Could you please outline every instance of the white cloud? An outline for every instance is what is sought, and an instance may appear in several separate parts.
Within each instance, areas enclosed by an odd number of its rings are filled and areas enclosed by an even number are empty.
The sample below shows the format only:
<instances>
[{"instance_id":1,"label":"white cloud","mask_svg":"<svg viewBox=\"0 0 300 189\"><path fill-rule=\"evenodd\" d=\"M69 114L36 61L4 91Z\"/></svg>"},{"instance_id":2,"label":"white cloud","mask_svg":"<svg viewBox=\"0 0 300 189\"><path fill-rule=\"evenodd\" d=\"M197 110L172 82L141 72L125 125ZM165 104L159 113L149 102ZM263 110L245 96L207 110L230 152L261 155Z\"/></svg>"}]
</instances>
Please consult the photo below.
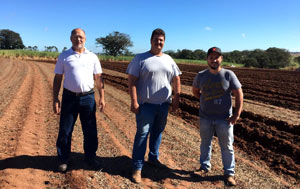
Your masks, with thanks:
<instances>
[{"instance_id":1,"label":"white cloud","mask_svg":"<svg viewBox=\"0 0 300 189\"><path fill-rule=\"evenodd\" d=\"M244 33L241 34L242 38L246 38L246 34Z\"/></svg>"},{"instance_id":2,"label":"white cloud","mask_svg":"<svg viewBox=\"0 0 300 189\"><path fill-rule=\"evenodd\" d=\"M211 31L212 29L212 28L208 26L207 25L204 29L208 31Z\"/></svg>"}]
</instances>

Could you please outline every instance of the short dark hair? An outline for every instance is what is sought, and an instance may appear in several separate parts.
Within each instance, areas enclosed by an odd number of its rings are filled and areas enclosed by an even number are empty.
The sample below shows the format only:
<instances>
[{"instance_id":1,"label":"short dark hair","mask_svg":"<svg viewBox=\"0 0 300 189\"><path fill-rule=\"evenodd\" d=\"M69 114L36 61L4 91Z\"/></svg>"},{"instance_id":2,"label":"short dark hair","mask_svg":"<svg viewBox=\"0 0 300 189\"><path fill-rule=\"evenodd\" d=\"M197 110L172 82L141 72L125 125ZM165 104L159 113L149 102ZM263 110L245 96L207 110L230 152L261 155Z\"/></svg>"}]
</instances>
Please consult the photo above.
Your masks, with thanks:
<instances>
[{"instance_id":1,"label":"short dark hair","mask_svg":"<svg viewBox=\"0 0 300 189\"><path fill-rule=\"evenodd\" d=\"M85 35L85 31L83 29L79 28L76 28L71 31L71 36L75 34L76 30L82 30Z\"/></svg>"},{"instance_id":2,"label":"short dark hair","mask_svg":"<svg viewBox=\"0 0 300 189\"><path fill-rule=\"evenodd\" d=\"M151 37L151 41L153 39L154 35L163 35L165 40L165 34L164 30L163 30L159 28L158 28L154 30L153 31Z\"/></svg>"}]
</instances>

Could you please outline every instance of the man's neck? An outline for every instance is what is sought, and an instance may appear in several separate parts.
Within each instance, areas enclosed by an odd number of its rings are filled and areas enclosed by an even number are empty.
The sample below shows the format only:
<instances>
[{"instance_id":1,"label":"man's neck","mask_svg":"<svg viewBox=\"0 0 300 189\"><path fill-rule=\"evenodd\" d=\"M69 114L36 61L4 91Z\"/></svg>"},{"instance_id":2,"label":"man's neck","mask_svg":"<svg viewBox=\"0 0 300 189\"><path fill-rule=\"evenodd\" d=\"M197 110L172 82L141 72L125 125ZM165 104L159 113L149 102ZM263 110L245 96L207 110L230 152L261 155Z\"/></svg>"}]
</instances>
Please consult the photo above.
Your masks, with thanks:
<instances>
[{"instance_id":1,"label":"man's neck","mask_svg":"<svg viewBox=\"0 0 300 189\"><path fill-rule=\"evenodd\" d=\"M162 51L158 50L158 51L152 49L151 48L150 53L156 56L162 56L163 55Z\"/></svg>"},{"instance_id":2,"label":"man's neck","mask_svg":"<svg viewBox=\"0 0 300 189\"><path fill-rule=\"evenodd\" d=\"M74 47L73 47L72 46L72 50L80 54L84 52L85 52L85 48L76 49L78 48L75 49Z\"/></svg>"},{"instance_id":3,"label":"man's neck","mask_svg":"<svg viewBox=\"0 0 300 189\"><path fill-rule=\"evenodd\" d=\"M222 68L220 67L219 67L216 69L209 68L210 73L215 74L215 75L219 73L220 72Z\"/></svg>"}]
</instances>

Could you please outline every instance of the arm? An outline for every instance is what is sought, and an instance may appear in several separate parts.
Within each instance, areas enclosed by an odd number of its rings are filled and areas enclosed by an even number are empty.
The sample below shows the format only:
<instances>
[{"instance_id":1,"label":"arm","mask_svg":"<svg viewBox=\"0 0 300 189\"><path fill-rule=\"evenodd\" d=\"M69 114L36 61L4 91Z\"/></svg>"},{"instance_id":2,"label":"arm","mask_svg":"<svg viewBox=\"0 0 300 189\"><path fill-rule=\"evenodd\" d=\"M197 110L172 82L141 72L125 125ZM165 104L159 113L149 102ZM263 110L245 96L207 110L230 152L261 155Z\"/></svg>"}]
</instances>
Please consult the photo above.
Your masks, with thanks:
<instances>
[{"instance_id":1,"label":"arm","mask_svg":"<svg viewBox=\"0 0 300 189\"><path fill-rule=\"evenodd\" d=\"M99 106L100 112L104 112L103 111L105 107L104 92L104 82L101 74L94 74L95 82L96 82L96 86L98 90L100 97L99 102Z\"/></svg>"},{"instance_id":2,"label":"arm","mask_svg":"<svg viewBox=\"0 0 300 189\"><path fill-rule=\"evenodd\" d=\"M200 99L201 92L200 88L197 88L193 86L192 88L192 92L194 96L198 99Z\"/></svg>"},{"instance_id":3,"label":"arm","mask_svg":"<svg viewBox=\"0 0 300 189\"><path fill-rule=\"evenodd\" d=\"M53 83L53 110L55 114L59 115L61 110L61 105L60 101L58 97L61 86L61 84L63 76L62 74L55 74L55 75Z\"/></svg>"},{"instance_id":4,"label":"arm","mask_svg":"<svg viewBox=\"0 0 300 189\"><path fill-rule=\"evenodd\" d=\"M235 109L234 113L228 120L231 124L235 124L240 117L241 111L242 113L243 103L243 92L241 88L233 90L232 89L233 94L235 97Z\"/></svg>"},{"instance_id":5,"label":"arm","mask_svg":"<svg viewBox=\"0 0 300 189\"><path fill-rule=\"evenodd\" d=\"M137 99L137 91L136 87L138 78L130 74L128 76L128 82L129 92L131 99L131 111L136 114L139 112L139 105Z\"/></svg>"},{"instance_id":6,"label":"arm","mask_svg":"<svg viewBox=\"0 0 300 189\"><path fill-rule=\"evenodd\" d=\"M174 97L172 103L172 111L176 111L177 108L179 108L179 100L181 91L181 87L180 78L179 76L175 76L172 81L173 85Z\"/></svg>"}]
</instances>

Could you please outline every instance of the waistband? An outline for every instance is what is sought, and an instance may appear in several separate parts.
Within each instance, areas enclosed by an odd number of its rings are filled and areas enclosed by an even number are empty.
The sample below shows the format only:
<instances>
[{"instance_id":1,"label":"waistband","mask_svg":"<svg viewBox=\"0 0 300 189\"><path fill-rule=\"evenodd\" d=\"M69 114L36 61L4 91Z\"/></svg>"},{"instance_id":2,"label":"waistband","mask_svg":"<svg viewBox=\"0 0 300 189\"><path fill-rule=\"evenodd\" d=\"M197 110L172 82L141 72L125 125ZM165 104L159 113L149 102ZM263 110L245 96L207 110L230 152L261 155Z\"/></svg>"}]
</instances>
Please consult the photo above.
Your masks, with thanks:
<instances>
[{"instance_id":1,"label":"waistband","mask_svg":"<svg viewBox=\"0 0 300 189\"><path fill-rule=\"evenodd\" d=\"M92 88L90 91L86 92L78 92L80 93L73 92L65 88L64 87L63 93L64 93L75 96L80 97L80 96L84 96L92 94L94 94L94 90Z\"/></svg>"}]
</instances>

